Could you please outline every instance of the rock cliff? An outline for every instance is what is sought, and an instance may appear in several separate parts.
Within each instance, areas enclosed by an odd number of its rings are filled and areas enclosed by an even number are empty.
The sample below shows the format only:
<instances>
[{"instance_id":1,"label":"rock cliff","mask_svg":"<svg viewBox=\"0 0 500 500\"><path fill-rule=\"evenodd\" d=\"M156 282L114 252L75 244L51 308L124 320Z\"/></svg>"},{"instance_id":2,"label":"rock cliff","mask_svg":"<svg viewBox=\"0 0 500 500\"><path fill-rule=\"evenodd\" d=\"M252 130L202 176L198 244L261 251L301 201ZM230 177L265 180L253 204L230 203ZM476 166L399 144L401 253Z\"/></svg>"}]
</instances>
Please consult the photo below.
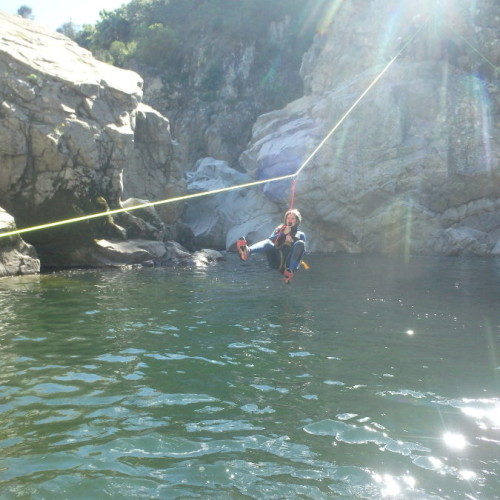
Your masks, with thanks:
<instances>
[{"instance_id":1,"label":"rock cliff","mask_svg":"<svg viewBox=\"0 0 500 500\"><path fill-rule=\"evenodd\" d=\"M295 206L302 210L311 251L376 252L406 254L483 255L498 254L500 247L500 145L499 123L500 5L493 0L456 3L411 2L375 0L342 2L327 30L317 35L314 44L304 56L301 70L306 94L283 108L260 116L254 124L250 143L240 157L240 167L256 180L295 173L325 137L340 123L338 127L303 169L297 179ZM254 224L247 220L242 224L237 214L230 220L224 214L224 226L234 234L246 232L262 233L262 220L268 208L259 201L249 209L254 217ZM267 184L263 193L284 211L290 199L289 181Z\"/></svg>"},{"instance_id":2,"label":"rock cliff","mask_svg":"<svg viewBox=\"0 0 500 500\"><path fill-rule=\"evenodd\" d=\"M49 31L31 21L0 13L0 206L14 217L18 227L27 227L122 207L123 196L144 198L146 193L158 200L185 193L185 184L175 156L175 143L171 138L168 120L150 107L142 103L142 79L138 74L98 62L91 54L60 34ZM43 265L55 267L97 265L103 264L101 240L108 238L122 240L132 237L162 240L164 225L176 223L183 206L170 205L159 210L161 219L145 221L132 213L98 219L25 234L26 241L35 246Z\"/></svg>"}]
</instances>

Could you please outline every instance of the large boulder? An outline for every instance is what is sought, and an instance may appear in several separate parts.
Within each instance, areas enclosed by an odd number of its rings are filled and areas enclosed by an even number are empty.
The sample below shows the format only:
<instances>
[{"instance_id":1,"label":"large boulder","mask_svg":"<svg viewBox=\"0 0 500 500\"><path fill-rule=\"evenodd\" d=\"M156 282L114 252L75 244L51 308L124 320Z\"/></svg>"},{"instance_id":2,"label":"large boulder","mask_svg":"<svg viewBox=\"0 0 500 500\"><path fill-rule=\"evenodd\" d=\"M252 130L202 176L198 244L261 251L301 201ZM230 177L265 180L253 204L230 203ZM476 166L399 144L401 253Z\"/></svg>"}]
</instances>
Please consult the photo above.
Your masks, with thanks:
<instances>
[{"instance_id":1,"label":"large boulder","mask_svg":"<svg viewBox=\"0 0 500 500\"><path fill-rule=\"evenodd\" d=\"M246 236L251 243L268 236L282 217L279 208L263 194L261 190L255 187L235 189L255 180L247 174L232 169L226 162L207 157L198 161L195 166L195 170L187 175L188 191L191 195L199 195L190 200L187 204L183 220L193 232L197 246L219 249L231 249L239 237ZM202 194L226 188L232 188L222 193L206 196Z\"/></svg>"},{"instance_id":2,"label":"large boulder","mask_svg":"<svg viewBox=\"0 0 500 500\"><path fill-rule=\"evenodd\" d=\"M120 208L124 181L130 182L125 195L143 198L151 195L165 198L184 194L184 183L177 167L168 121L148 106L142 104L142 78L137 74L97 61L90 53L62 35L49 31L33 22L19 17L0 13L0 199L6 210L14 216L19 227L26 227ZM127 238L127 225L138 226L132 218L125 214L114 218L108 216L25 234L26 241L34 245L44 266L81 266L98 264L96 241L103 238ZM159 213L167 224L174 223L183 207L173 205Z\"/></svg>"}]
</instances>

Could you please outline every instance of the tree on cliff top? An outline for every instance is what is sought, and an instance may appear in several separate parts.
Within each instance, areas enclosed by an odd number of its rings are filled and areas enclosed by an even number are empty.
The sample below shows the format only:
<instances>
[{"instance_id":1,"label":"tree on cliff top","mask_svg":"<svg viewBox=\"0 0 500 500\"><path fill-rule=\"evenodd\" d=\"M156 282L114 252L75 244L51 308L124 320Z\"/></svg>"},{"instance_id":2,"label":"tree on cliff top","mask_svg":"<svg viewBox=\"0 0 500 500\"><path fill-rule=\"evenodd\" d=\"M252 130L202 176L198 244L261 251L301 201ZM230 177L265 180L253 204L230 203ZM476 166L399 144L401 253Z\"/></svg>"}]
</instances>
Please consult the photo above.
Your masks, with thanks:
<instances>
[{"instance_id":1,"label":"tree on cliff top","mask_svg":"<svg viewBox=\"0 0 500 500\"><path fill-rule=\"evenodd\" d=\"M26 19L30 19L33 20L34 18L32 8L26 5L22 5L18 8L17 13L18 15Z\"/></svg>"},{"instance_id":2,"label":"tree on cliff top","mask_svg":"<svg viewBox=\"0 0 500 500\"><path fill-rule=\"evenodd\" d=\"M114 42L121 42L130 49L128 55L129 59L160 69L168 66L170 71L176 71L171 65L172 59L171 51L176 50L180 54L175 59L179 62L188 56L203 36L216 35L225 39L232 44L255 42L264 43L270 23L289 19L288 36L292 44L300 44L302 48L309 45L316 31L316 27L330 0L237 0L156 0L133 0L112 11L102 10L91 35L87 26L73 37L79 44L93 52L98 58L109 51ZM163 49L152 43L151 38L158 40L166 40L167 45ZM113 62L113 58L108 53L103 59ZM165 58L170 59L169 64L165 63Z\"/></svg>"}]
</instances>

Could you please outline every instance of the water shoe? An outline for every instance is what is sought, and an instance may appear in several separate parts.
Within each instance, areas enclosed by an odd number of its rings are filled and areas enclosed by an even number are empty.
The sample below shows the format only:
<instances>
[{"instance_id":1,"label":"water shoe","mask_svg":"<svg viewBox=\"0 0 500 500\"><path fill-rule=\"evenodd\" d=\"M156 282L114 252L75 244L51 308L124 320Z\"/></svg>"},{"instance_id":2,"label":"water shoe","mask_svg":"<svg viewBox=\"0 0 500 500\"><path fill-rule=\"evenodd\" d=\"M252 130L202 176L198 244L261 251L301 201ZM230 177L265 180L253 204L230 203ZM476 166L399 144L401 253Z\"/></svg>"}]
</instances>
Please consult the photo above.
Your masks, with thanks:
<instances>
[{"instance_id":1,"label":"water shoe","mask_svg":"<svg viewBox=\"0 0 500 500\"><path fill-rule=\"evenodd\" d=\"M283 280L285 284L290 284L292 280L294 275L292 274L294 273L287 269L283 271L284 280L283 278Z\"/></svg>"},{"instance_id":2,"label":"water shoe","mask_svg":"<svg viewBox=\"0 0 500 500\"><path fill-rule=\"evenodd\" d=\"M236 243L237 249L238 252L241 260L245 261L248 259L249 253L246 240L245 237L241 237Z\"/></svg>"}]
</instances>

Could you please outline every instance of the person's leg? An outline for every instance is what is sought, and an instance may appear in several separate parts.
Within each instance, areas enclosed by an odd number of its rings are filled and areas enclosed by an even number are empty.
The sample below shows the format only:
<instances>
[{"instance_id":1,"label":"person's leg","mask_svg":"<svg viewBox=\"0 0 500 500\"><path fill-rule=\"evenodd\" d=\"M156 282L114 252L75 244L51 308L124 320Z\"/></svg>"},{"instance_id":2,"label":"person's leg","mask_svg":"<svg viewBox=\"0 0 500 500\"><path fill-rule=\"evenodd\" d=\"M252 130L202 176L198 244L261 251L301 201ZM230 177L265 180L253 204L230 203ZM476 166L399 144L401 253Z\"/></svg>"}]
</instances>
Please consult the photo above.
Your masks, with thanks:
<instances>
[{"instance_id":1,"label":"person's leg","mask_svg":"<svg viewBox=\"0 0 500 500\"><path fill-rule=\"evenodd\" d=\"M262 253L274 249L274 245L272 241L268 239L266 239L252 245L248 247L249 254L256 253Z\"/></svg>"},{"instance_id":2,"label":"person's leg","mask_svg":"<svg viewBox=\"0 0 500 500\"><path fill-rule=\"evenodd\" d=\"M288 261L287 269L293 273L299 268L300 264L305 252L305 244L303 240L298 240L293 244Z\"/></svg>"},{"instance_id":3,"label":"person's leg","mask_svg":"<svg viewBox=\"0 0 500 500\"><path fill-rule=\"evenodd\" d=\"M247 244L246 239L243 237L238 240L236 244L238 253L239 253L241 260L246 261L249 257L251 253L261 253L265 252L267 253L275 250L274 244L270 239L266 239L258 242L253 245L249 246Z\"/></svg>"},{"instance_id":4,"label":"person's leg","mask_svg":"<svg viewBox=\"0 0 500 500\"><path fill-rule=\"evenodd\" d=\"M273 245L273 247L266 251L265 253L269 266L273 269L279 270L282 268L283 264L283 256L281 250L276 249Z\"/></svg>"}]
</instances>

